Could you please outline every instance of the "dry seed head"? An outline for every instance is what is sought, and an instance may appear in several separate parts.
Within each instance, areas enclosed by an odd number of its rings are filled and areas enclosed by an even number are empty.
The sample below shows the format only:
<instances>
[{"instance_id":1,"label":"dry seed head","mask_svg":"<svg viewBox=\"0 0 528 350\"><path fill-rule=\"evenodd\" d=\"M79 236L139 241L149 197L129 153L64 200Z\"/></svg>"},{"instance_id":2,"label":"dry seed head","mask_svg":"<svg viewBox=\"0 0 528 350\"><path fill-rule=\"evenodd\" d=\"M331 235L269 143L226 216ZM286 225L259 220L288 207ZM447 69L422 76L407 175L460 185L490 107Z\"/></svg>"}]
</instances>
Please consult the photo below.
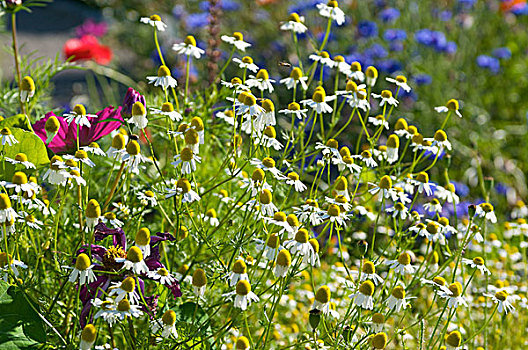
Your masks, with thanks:
<instances>
[{"instance_id":1,"label":"dry seed head","mask_svg":"<svg viewBox=\"0 0 528 350\"><path fill-rule=\"evenodd\" d=\"M75 268L80 271L84 271L88 269L91 265L91 263L90 259L87 254L82 253L78 255L75 265Z\"/></svg>"},{"instance_id":2,"label":"dry seed head","mask_svg":"<svg viewBox=\"0 0 528 350\"><path fill-rule=\"evenodd\" d=\"M141 262L143 259L143 254L141 250L136 246L132 246L127 252L127 260L132 261L130 262L136 263Z\"/></svg>"},{"instance_id":3,"label":"dry seed head","mask_svg":"<svg viewBox=\"0 0 528 350\"><path fill-rule=\"evenodd\" d=\"M206 285L207 283L207 278L204 270L200 268L197 268L193 274L192 279L192 285L197 287L201 287Z\"/></svg>"},{"instance_id":4,"label":"dry seed head","mask_svg":"<svg viewBox=\"0 0 528 350\"><path fill-rule=\"evenodd\" d=\"M366 280L368 281L365 281L360 285L359 290L360 293L366 296L371 296L374 294L375 288L374 284L370 280Z\"/></svg>"}]
</instances>

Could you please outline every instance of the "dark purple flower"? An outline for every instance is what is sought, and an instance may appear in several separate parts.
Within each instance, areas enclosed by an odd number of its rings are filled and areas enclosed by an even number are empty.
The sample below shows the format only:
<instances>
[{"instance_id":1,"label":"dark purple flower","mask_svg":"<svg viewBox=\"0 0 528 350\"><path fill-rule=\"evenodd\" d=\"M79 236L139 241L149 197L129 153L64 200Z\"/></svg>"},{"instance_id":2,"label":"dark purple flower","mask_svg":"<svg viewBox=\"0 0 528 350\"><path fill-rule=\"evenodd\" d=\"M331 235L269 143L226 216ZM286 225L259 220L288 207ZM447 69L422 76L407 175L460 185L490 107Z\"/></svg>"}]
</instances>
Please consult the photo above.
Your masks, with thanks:
<instances>
[{"instance_id":1,"label":"dark purple flower","mask_svg":"<svg viewBox=\"0 0 528 350\"><path fill-rule=\"evenodd\" d=\"M146 102L145 97L135 90L133 88L129 87L123 101L122 106L122 113L126 115L131 115L132 107L133 106L135 102L141 102L146 108Z\"/></svg>"},{"instance_id":2,"label":"dark purple flower","mask_svg":"<svg viewBox=\"0 0 528 350\"><path fill-rule=\"evenodd\" d=\"M127 247L126 236L122 228L117 228L111 229L106 226L103 222L99 222L95 227L94 236L95 242L98 242L111 235L113 239L113 245L116 247L120 247L126 251Z\"/></svg>"}]
</instances>

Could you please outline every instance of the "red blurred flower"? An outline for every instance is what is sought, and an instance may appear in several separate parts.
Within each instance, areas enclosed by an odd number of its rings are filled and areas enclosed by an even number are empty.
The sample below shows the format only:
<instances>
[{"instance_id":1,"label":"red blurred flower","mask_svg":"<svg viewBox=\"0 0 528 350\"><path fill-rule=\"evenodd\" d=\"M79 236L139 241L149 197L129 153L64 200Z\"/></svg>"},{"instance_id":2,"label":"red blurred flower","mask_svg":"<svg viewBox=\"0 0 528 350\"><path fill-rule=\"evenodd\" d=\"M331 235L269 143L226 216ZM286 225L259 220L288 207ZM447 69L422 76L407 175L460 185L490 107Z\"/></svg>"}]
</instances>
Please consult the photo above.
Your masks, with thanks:
<instances>
[{"instance_id":1,"label":"red blurred flower","mask_svg":"<svg viewBox=\"0 0 528 350\"><path fill-rule=\"evenodd\" d=\"M112 52L110 48L100 44L95 36L89 35L85 35L80 38L69 39L65 44L63 48L65 57L68 58L73 57L72 61L85 60L93 60L99 64L108 64L112 58Z\"/></svg>"}]
</instances>

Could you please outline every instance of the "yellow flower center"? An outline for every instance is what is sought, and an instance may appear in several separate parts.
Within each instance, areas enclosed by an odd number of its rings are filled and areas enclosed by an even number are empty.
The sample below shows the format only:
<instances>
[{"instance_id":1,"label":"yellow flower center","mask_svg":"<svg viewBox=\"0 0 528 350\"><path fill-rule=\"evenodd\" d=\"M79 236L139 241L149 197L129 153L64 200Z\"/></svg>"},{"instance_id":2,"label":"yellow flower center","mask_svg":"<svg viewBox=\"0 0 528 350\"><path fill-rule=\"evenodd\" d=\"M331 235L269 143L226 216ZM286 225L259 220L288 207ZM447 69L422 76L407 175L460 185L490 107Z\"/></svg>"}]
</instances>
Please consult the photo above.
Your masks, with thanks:
<instances>
[{"instance_id":1,"label":"yellow flower center","mask_svg":"<svg viewBox=\"0 0 528 350\"><path fill-rule=\"evenodd\" d=\"M135 279L132 277L126 277L122 282L120 288L126 292L128 293L132 293L134 291L136 284Z\"/></svg>"},{"instance_id":2,"label":"yellow flower center","mask_svg":"<svg viewBox=\"0 0 528 350\"><path fill-rule=\"evenodd\" d=\"M123 312L129 311L131 308L130 302L126 299L124 299L120 301L117 306L117 310Z\"/></svg>"},{"instance_id":3,"label":"yellow flower center","mask_svg":"<svg viewBox=\"0 0 528 350\"><path fill-rule=\"evenodd\" d=\"M296 215L294 214L289 214L286 219L289 225L295 227L299 227L300 225L300 223Z\"/></svg>"},{"instance_id":4,"label":"yellow flower center","mask_svg":"<svg viewBox=\"0 0 528 350\"><path fill-rule=\"evenodd\" d=\"M315 300L323 304L325 304L329 302L331 297L331 292L328 286L324 285L326 286L321 286L317 291L315 295Z\"/></svg>"},{"instance_id":5,"label":"yellow flower center","mask_svg":"<svg viewBox=\"0 0 528 350\"><path fill-rule=\"evenodd\" d=\"M12 181L14 184L19 185L26 184L28 181L27 176L25 173L21 172L15 172L13 176Z\"/></svg>"},{"instance_id":6,"label":"yellow flower center","mask_svg":"<svg viewBox=\"0 0 528 350\"><path fill-rule=\"evenodd\" d=\"M309 235L307 230L302 228L298 230L295 236L295 241L301 243L307 243L309 238Z\"/></svg>"},{"instance_id":7,"label":"yellow flower center","mask_svg":"<svg viewBox=\"0 0 528 350\"><path fill-rule=\"evenodd\" d=\"M93 324L87 324L84 328L81 333L81 339L87 343L91 344L95 342L97 334L97 330Z\"/></svg>"},{"instance_id":8,"label":"yellow flower center","mask_svg":"<svg viewBox=\"0 0 528 350\"><path fill-rule=\"evenodd\" d=\"M25 76L22 80L20 86L21 90L30 92L35 91L35 84L33 79L29 76Z\"/></svg>"},{"instance_id":9,"label":"yellow flower center","mask_svg":"<svg viewBox=\"0 0 528 350\"><path fill-rule=\"evenodd\" d=\"M382 98L389 99L387 98L392 98L392 92L389 90L383 90L381 93Z\"/></svg>"},{"instance_id":10,"label":"yellow flower center","mask_svg":"<svg viewBox=\"0 0 528 350\"><path fill-rule=\"evenodd\" d=\"M451 99L446 103L446 107L450 110L455 110L455 111L459 109L459 104L457 100L455 99Z\"/></svg>"},{"instance_id":11,"label":"yellow flower center","mask_svg":"<svg viewBox=\"0 0 528 350\"><path fill-rule=\"evenodd\" d=\"M120 133L119 133L115 135L112 140L112 146L114 149L121 150L125 148L125 146L126 140L124 135Z\"/></svg>"},{"instance_id":12,"label":"yellow flower center","mask_svg":"<svg viewBox=\"0 0 528 350\"><path fill-rule=\"evenodd\" d=\"M142 228L140 228L137 233L135 239L136 244L140 245L141 246L146 246L150 244L150 231L148 228L144 227Z\"/></svg>"},{"instance_id":13,"label":"yellow flower center","mask_svg":"<svg viewBox=\"0 0 528 350\"><path fill-rule=\"evenodd\" d=\"M462 284L461 286L460 282L454 282L448 286L448 288L452 293L452 297L457 297L461 295L462 293Z\"/></svg>"},{"instance_id":14,"label":"yellow flower center","mask_svg":"<svg viewBox=\"0 0 528 350\"><path fill-rule=\"evenodd\" d=\"M75 268L80 271L84 271L88 269L91 265L91 263L90 259L87 254L82 253L78 255L75 265Z\"/></svg>"},{"instance_id":15,"label":"yellow flower center","mask_svg":"<svg viewBox=\"0 0 528 350\"><path fill-rule=\"evenodd\" d=\"M271 203L272 201L272 194L270 190L266 189L264 189L260 194L259 196L259 200L261 204L265 204L266 205Z\"/></svg>"},{"instance_id":16,"label":"yellow flower center","mask_svg":"<svg viewBox=\"0 0 528 350\"><path fill-rule=\"evenodd\" d=\"M207 284L207 278L204 270L200 268L197 268L193 274L192 279L192 285L197 287L201 287Z\"/></svg>"},{"instance_id":17,"label":"yellow flower center","mask_svg":"<svg viewBox=\"0 0 528 350\"><path fill-rule=\"evenodd\" d=\"M177 188L179 188L181 189L183 193L188 193L190 190L191 192L191 185L189 181L185 178L180 178L177 182Z\"/></svg>"},{"instance_id":18,"label":"yellow flower center","mask_svg":"<svg viewBox=\"0 0 528 350\"><path fill-rule=\"evenodd\" d=\"M300 105L298 103L294 102L293 102L288 105L288 110L295 111L299 111L300 109Z\"/></svg>"},{"instance_id":19,"label":"yellow flower center","mask_svg":"<svg viewBox=\"0 0 528 350\"><path fill-rule=\"evenodd\" d=\"M194 154L191 148L187 147L186 147L182 149L180 155L182 161L187 162L193 159Z\"/></svg>"},{"instance_id":20,"label":"yellow flower center","mask_svg":"<svg viewBox=\"0 0 528 350\"><path fill-rule=\"evenodd\" d=\"M397 135L393 134L391 135L390 135L387 141L386 146L389 148L395 148L395 149L399 148L399 138Z\"/></svg>"},{"instance_id":21,"label":"yellow flower center","mask_svg":"<svg viewBox=\"0 0 528 350\"><path fill-rule=\"evenodd\" d=\"M453 331L447 336L446 340L446 344L452 347L456 348L460 347L462 339L461 333L458 331Z\"/></svg>"},{"instance_id":22,"label":"yellow flower center","mask_svg":"<svg viewBox=\"0 0 528 350\"><path fill-rule=\"evenodd\" d=\"M243 274L247 272L247 266L243 259L237 259L233 265L232 270L234 273L239 274Z\"/></svg>"},{"instance_id":23,"label":"yellow flower center","mask_svg":"<svg viewBox=\"0 0 528 350\"><path fill-rule=\"evenodd\" d=\"M375 266L373 262L369 261L365 261L362 268L362 272L366 274L374 274L375 272Z\"/></svg>"},{"instance_id":24,"label":"yellow flower center","mask_svg":"<svg viewBox=\"0 0 528 350\"><path fill-rule=\"evenodd\" d=\"M168 310L163 314L162 318L162 322L166 325L172 326L173 325L176 323L176 313L172 310Z\"/></svg>"},{"instance_id":25,"label":"yellow flower center","mask_svg":"<svg viewBox=\"0 0 528 350\"><path fill-rule=\"evenodd\" d=\"M378 76L378 72L376 68L372 66L370 66L366 68L365 75L370 78L377 78Z\"/></svg>"},{"instance_id":26,"label":"yellow flower center","mask_svg":"<svg viewBox=\"0 0 528 350\"><path fill-rule=\"evenodd\" d=\"M397 261L398 259L399 264L404 265L409 265L411 262L411 258L409 254L405 252L404 252L399 255Z\"/></svg>"},{"instance_id":27,"label":"yellow flower center","mask_svg":"<svg viewBox=\"0 0 528 350\"><path fill-rule=\"evenodd\" d=\"M167 66L163 65L161 65L158 70L157 76L160 77L162 77L171 76L171 72L169 68Z\"/></svg>"},{"instance_id":28,"label":"yellow flower center","mask_svg":"<svg viewBox=\"0 0 528 350\"><path fill-rule=\"evenodd\" d=\"M445 142L447 140L447 136L445 132L442 130L438 130L435 132L434 139L436 141L441 142Z\"/></svg>"},{"instance_id":29,"label":"yellow flower center","mask_svg":"<svg viewBox=\"0 0 528 350\"><path fill-rule=\"evenodd\" d=\"M233 37L239 41L243 41L243 34L239 32L234 32L233 35Z\"/></svg>"},{"instance_id":30,"label":"yellow flower center","mask_svg":"<svg viewBox=\"0 0 528 350\"><path fill-rule=\"evenodd\" d=\"M187 45L196 47L194 46L196 46L196 42L195 38L191 35L189 35L185 38L184 43Z\"/></svg>"},{"instance_id":31,"label":"yellow flower center","mask_svg":"<svg viewBox=\"0 0 528 350\"><path fill-rule=\"evenodd\" d=\"M143 259L143 254L141 250L137 246L133 246L128 250L127 255L127 259L132 262L134 263L138 263L142 261Z\"/></svg>"},{"instance_id":32,"label":"yellow flower center","mask_svg":"<svg viewBox=\"0 0 528 350\"><path fill-rule=\"evenodd\" d=\"M138 101L133 104L131 112L132 116L145 116L146 114L145 106L142 103Z\"/></svg>"},{"instance_id":33,"label":"yellow flower center","mask_svg":"<svg viewBox=\"0 0 528 350\"><path fill-rule=\"evenodd\" d=\"M291 261L292 261L291 255L288 250L284 249L282 249L279 253L277 257L277 262L276 260L277 265L285 267L289 267L291 265Z\"/></svg>"},{"instance_id":34,"label":"yellow flower center","mask_svg":"<svg viewBox=\"0 0 528 350\"><path fill-rule=\"evenodd\" d=\"M391 294L392 294L392 296L398 299L404 299L406 294L405 289L401 286L396 286L393 290Z\"/></svg>"},{"instance_id":35,"label":"yellow flower center","mask_svg":"<svg viewBox=\"0 0 528 350\"><path fill-rule=\"evenodd\" d=\"M158 15L155 14L150 16L150 20L155 21L161 21L161 17Z\"/></svg>"},{"instance_id":36,"label":"yellow flower center","mask_svg":"<svg viewBox=\"0 0 528 350\"><path fill-rule=\"evenodd\" d=\"M384 175L380 180L379 184L379 188L387 190L391 188L392 188L392 180L389 175Z\"/></svg>"},{"instance_id":37,"label":"yellow flower center","mask_svg":"<svg viewBox=\"0 0 528 350\"><path fill-rule=\"evenodd\" d=\"M86 208L85 210L85 214L87 218L97 218L101 216L101 208L99 204L96 199L91 199L88 203Z\"/></svg>"},{"instance_id":38,"label":"yellow flower center","mask_svg":"<svg viewBox=\"0 0 528 350\"><path fill-rule=\"evenodd\" d=\"M78 115L82 115L82 116L86 115L86 108L81 104L76 104L73 109L73 112L77 114Z\"/></svg>"},{"instance_id":39,"label":"yellow flower center","mask_svg":"<svg viewBox=\"0 0 528 350\"><path fill-rule=\"evenodd\" d=\"M360 293L366 296L371 296L374 294L375 288L374 284L370 280L366 280L368 281L365 281L360 285L359 290Z\"/></svg>"},{"instance_id":40,"label":"yellow flower center","mask_svg":"<svg viewBox=\"0 0 528 350\"><path fill-rule=\"evenodd\" d=\"M236 294L244 296L250 293L251 291L251 287L250 283L246 280L239 280L236 286Z\"/></svg>"},{"instance_id":41,"label":"yellow flower center","mask_svg":"<svg viewBox=\"0 0 528 350\"><path fill-rule=\"evenodd\" d=\"M253 59L252 58L248 56L244 56L242 59L242 62L247 64L251 64L253 63Z\"/></svg>"},{"instance_id":42,"label":"yellow flower center","mask_svg":"<svg viewBox=\"0 0 528 350\"><path fill-rule=\"evenodd\" d=\"M45 125L45 130L46 132L54 134L57 133L60 127L60 124L58 120L55 116L50 116L46 122Z\"/></svg>"},{"instance_id":43,"label":"yellow flower center","mask_svg":"<svg viewBox=\"0 0 528 350\"><path fill-rule=\"evenodd\" d=\"M380 332L371 337L371 342L372 346L376 349L385 349L388 340L385 332Z\"/></svg>"}]
</instances>

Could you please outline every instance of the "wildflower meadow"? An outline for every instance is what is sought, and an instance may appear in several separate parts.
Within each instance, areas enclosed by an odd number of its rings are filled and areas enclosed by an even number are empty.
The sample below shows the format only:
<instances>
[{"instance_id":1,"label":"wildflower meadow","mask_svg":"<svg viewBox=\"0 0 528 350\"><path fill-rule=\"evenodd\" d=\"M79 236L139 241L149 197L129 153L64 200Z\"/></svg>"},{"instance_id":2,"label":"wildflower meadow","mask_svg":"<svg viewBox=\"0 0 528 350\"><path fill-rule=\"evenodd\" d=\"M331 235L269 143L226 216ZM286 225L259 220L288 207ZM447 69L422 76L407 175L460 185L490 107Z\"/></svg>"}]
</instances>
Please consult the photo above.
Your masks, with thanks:
<instances>
[{"instance_id":1,"label":"wildflower meadow","mask_svg":"<svg viewBox=\"0 0 528 350\"><path fill-rule=\"evenodd\" d=\"M103 14L100 19L78 23L54 60L23 49L17 19L26 15L36 21L57 5L47 0L4 0L0 2L0 21L7 29L3 47L10 57L9 70L0 76L0 349L352 349L475 350L528 349L528 239L527 172L528 6L525 1L501 0L389 1L325 0L83 1ZM65 93L61 75L73 71L82 72L84 81Z\"/></svg>"}]
</instances>

